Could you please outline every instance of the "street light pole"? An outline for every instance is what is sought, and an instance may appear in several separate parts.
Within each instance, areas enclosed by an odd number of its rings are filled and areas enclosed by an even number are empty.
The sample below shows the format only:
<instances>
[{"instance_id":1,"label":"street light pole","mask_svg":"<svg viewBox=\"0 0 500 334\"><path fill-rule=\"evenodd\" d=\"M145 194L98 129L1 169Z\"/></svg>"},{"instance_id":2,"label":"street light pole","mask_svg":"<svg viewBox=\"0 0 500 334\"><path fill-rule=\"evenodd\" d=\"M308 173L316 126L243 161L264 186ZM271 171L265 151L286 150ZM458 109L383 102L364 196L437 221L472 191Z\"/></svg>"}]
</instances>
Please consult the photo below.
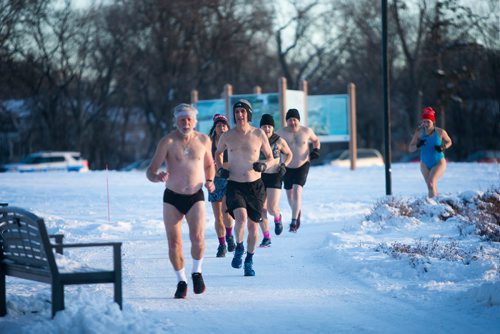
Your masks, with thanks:
<instances>
[{"instance_id":1,"label":"street light pole","mask_svg":"<svg viewBox=\"0 0 500 334\"><path fill-rule=\"evenodd\" d=\"M390 133L390 111L389 88L388 76L387 39L387 0L382 0L382 59L383 81L384 117L384 135L385 147L384 145L385 152L384 156L385 162L386 195L392 195L391 176L391 155L390 140L391 142Z\"/></svg>"}]
</instances>

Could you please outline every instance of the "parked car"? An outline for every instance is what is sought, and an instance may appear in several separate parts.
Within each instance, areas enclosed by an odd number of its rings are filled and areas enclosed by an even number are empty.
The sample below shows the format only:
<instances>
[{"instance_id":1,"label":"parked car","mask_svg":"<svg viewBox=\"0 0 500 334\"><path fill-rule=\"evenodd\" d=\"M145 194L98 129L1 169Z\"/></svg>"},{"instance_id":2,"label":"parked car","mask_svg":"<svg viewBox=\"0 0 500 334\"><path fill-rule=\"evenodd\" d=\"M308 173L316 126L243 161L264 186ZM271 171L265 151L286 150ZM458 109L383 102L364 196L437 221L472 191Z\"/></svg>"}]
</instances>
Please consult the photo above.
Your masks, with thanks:
<instances>
[{"instance_id":1,"label":"parked car","mask_svg":"<svg viewBox=\"0 0 500 334\"><path fill-rule=\"evenodd\" d=\"M483 150L472 153L466 159L467 162L491 163L500 163L500 151L496 150Z\"/></svg>"},{"instance_id":2,"label":"parked car","mask_svg":"<svg viewBox=\"0 0 500 334\"><path fill-rule=\"evenodd\" d=\"M36 172L59 171L66 171L85 172L89 170L87 160L82 158L80 152L59 151L57 152L39 152L30 154L18 163L11 163L0 166L0 172Z\"/></svg>"},{"instance_id":3,"label":"parked car","mask_svg":"<svg viewBox=\"0 0 500 334\"><path fill-rule=\"evenodd\" d=\"M377 166L384 166L384 161L382 156L378 150L372 149L357 149L356 167ZM350 163L349 150L342 150L340 151L334 151L328 154L324 158L325 162L333 166L350 167Z\"/></svg>"}]
</instances>

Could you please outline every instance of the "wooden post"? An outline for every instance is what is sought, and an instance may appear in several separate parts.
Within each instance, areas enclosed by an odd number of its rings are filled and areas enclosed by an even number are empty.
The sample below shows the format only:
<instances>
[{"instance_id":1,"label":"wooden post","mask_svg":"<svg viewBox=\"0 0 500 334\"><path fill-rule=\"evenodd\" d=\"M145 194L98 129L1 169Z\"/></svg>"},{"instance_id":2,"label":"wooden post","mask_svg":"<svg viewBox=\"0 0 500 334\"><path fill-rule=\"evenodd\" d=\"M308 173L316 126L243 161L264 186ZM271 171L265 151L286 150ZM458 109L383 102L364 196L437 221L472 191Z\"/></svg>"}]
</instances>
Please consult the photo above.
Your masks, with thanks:
<instances>
[{"instance_id":1,"label":"wooden post","mask_svg":"<svg viewBox=\"0 0 500 334\"><path fill-rule=\"evenodd\" d=\"M356 139L357 135L356 128L356 89L355 84L349 83L347 88L348 92L349 100L349 129L350 135L349 146L351 170L356 170L357 150L357 143Z\"/></svg>"},{"instance_id":2,"label":"wooden post","mask_svg":"<svg viewBox=\"0 0 500 334\"><path fill-rule=\"evenodd\" d=\"M287 82L286 78L282 77L278 80L279 96L279 103L280 117L280 121L281 127L285 127L286 125L286 96Z\"/></svg>"},{"instance_id":3,"label":"wooden post","mask_svg":"<svg viewBox=\"0 0 500 334\"><path fill-rule=\"evenodd\" d=\"M233 94L233 89L231 84L226 84L224 87L224 94L225 108L225 112L226 116L229 120L233 120L234 123L234 121L231 110L232 108L230 101L230 98Z\"/></svg>"},{"instance_id":4,"label":"wooden post","mask_svg":"<svg viewBox=\"0 0 500 334\"><path fill-rule=\"evenodd\" d=\"M255 86L254 89L254 94L258 95L262 94L262 90L260 86Z\"/></svg>"},{"instance_id":5,"label":"wooden post","mask_svg":"<svg viewBox=\"0 0 500 334\"><path fill-rule=\"evenodd\" d=\"M197 103L199 99L199 97L198 90L194 89L191 92L191 104L193 105Z\"/></svg>"},{"instance_id":6,"label":"wooden post","mask_svg":"<svg viewBox=\"0 0 500 334\"><path fill-rule=\"evenodd\" d=\"M308 106L307 102L308 92L308 84L307 80L302 80L300 84L302 86L300 87L304 94L304 103L303 118L303 122L302 122L304 126L308 126Z\"/></svg>"}]
</instances>

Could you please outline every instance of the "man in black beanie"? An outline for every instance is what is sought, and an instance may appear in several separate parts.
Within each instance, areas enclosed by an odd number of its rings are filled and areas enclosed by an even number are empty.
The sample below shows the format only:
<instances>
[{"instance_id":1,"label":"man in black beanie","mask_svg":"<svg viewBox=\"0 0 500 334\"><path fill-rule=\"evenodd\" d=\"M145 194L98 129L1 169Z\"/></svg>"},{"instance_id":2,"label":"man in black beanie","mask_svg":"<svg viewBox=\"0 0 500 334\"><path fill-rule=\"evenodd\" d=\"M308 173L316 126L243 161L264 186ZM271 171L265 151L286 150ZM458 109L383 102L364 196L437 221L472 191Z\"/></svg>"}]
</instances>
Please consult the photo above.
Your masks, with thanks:
<instances>
[{"instance_id":1,"label":"man in black beanie","mask_svg":"<svg viewBox=\"0 0 500 334\"><path fill-rule=\"evenodd\" d=\"M284 187L286 191L288 202L292 211L292 217L289 232L296 232L300 226L300 222L302 199L301 200L302 189L306 182L311 160L319 158L320 154L320 141L312 129L300 125L300 112L296 109L289 109L286 115L287 126L278 130L278 135L285 139L291 149L293 156L292 160L286 169L286 173L284 177ZM309 142L311 142L313 149L309 151Z\"/></svg>"},{"instance_id":2,"label":"man in black beanie","mask_svg":"<svg viewBox=\"0 0 500 334\"><path fill-rule=\"evenodd\" d=\"M239 100L233 107L233 114L236 126L220 136L214 156L218 168L217 175L228 179L226 193L226 201L228 212L235 220L235 227L236 247L231 265L234 269L244 267L244 276L256 276L253 267L253 258L257 244L259 233L259 223L262 219L262 208L266 195L264 185L261 179L261 174L273 160L272 152L267 137L263 131L250 125L252 108L249 102L245 100ZM245 227L248 231L246 256L243 264L243 256L245 251L244 242ZM227 149L228 155L227 167L224 167L223 154ZM264 159L258 159L261 150L264 154Z\"/></svg>"}]
</instances>

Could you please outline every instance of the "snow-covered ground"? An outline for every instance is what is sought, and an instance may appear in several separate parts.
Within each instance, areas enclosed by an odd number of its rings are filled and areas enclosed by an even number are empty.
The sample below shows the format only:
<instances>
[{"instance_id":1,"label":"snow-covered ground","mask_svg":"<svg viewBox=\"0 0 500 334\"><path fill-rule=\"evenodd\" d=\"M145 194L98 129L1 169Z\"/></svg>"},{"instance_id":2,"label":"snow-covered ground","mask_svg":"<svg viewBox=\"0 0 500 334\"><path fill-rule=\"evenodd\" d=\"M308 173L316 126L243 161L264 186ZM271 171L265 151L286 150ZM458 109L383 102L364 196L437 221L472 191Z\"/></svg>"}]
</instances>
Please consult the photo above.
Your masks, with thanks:
<instances>
[{"instance_id":1,"label":"snow-covered ground","mask_svg":"<svg viewBox=\"0 0 500 334\"><path fill-rule=\"evenodd\" d=\"M500 186L500 165L452 163L438 185L441 195L433 201L425 199L426 189L417 164L394 164L392 170L393 199L385 196L384 167L350 169L321 166L311 168L303 194L302 226L296 235L285 231L279 236L272 234L272 247L258 248L254 258L255 277L243 277L243 269L233 269L230 265L232 253L225 258L216 258L217 238L214 231L211 207L207 202L206 254L202 270L208 290L202 295L194 295L190 286L187 300L173 300L176 278L167 256L167 245L162 219L162 185L150 183L142 172L99 171L79 174L71 173L0 174L0 201L32 211L45 219L50 233L65 233L65 242L123 241L123 312L112 302L112 285L73 286L66 288L66 309L50 319L50 285L7 277L8 316L0 319L0 333L288 333L500 333L500 243L488 241L476 234L472 220L483 219L474 199L494 189L497 197ZM111 253L100 250L80 252L74 250L57 259L61 266L74 266L76 262L91 266L104 266L111 258ZM192 271L187 230L184 225L186 272ZM284 192L280 201L285 223L291 218ZM108 222L108 185L110 222Z\"/></svg>"}]
</instances>

